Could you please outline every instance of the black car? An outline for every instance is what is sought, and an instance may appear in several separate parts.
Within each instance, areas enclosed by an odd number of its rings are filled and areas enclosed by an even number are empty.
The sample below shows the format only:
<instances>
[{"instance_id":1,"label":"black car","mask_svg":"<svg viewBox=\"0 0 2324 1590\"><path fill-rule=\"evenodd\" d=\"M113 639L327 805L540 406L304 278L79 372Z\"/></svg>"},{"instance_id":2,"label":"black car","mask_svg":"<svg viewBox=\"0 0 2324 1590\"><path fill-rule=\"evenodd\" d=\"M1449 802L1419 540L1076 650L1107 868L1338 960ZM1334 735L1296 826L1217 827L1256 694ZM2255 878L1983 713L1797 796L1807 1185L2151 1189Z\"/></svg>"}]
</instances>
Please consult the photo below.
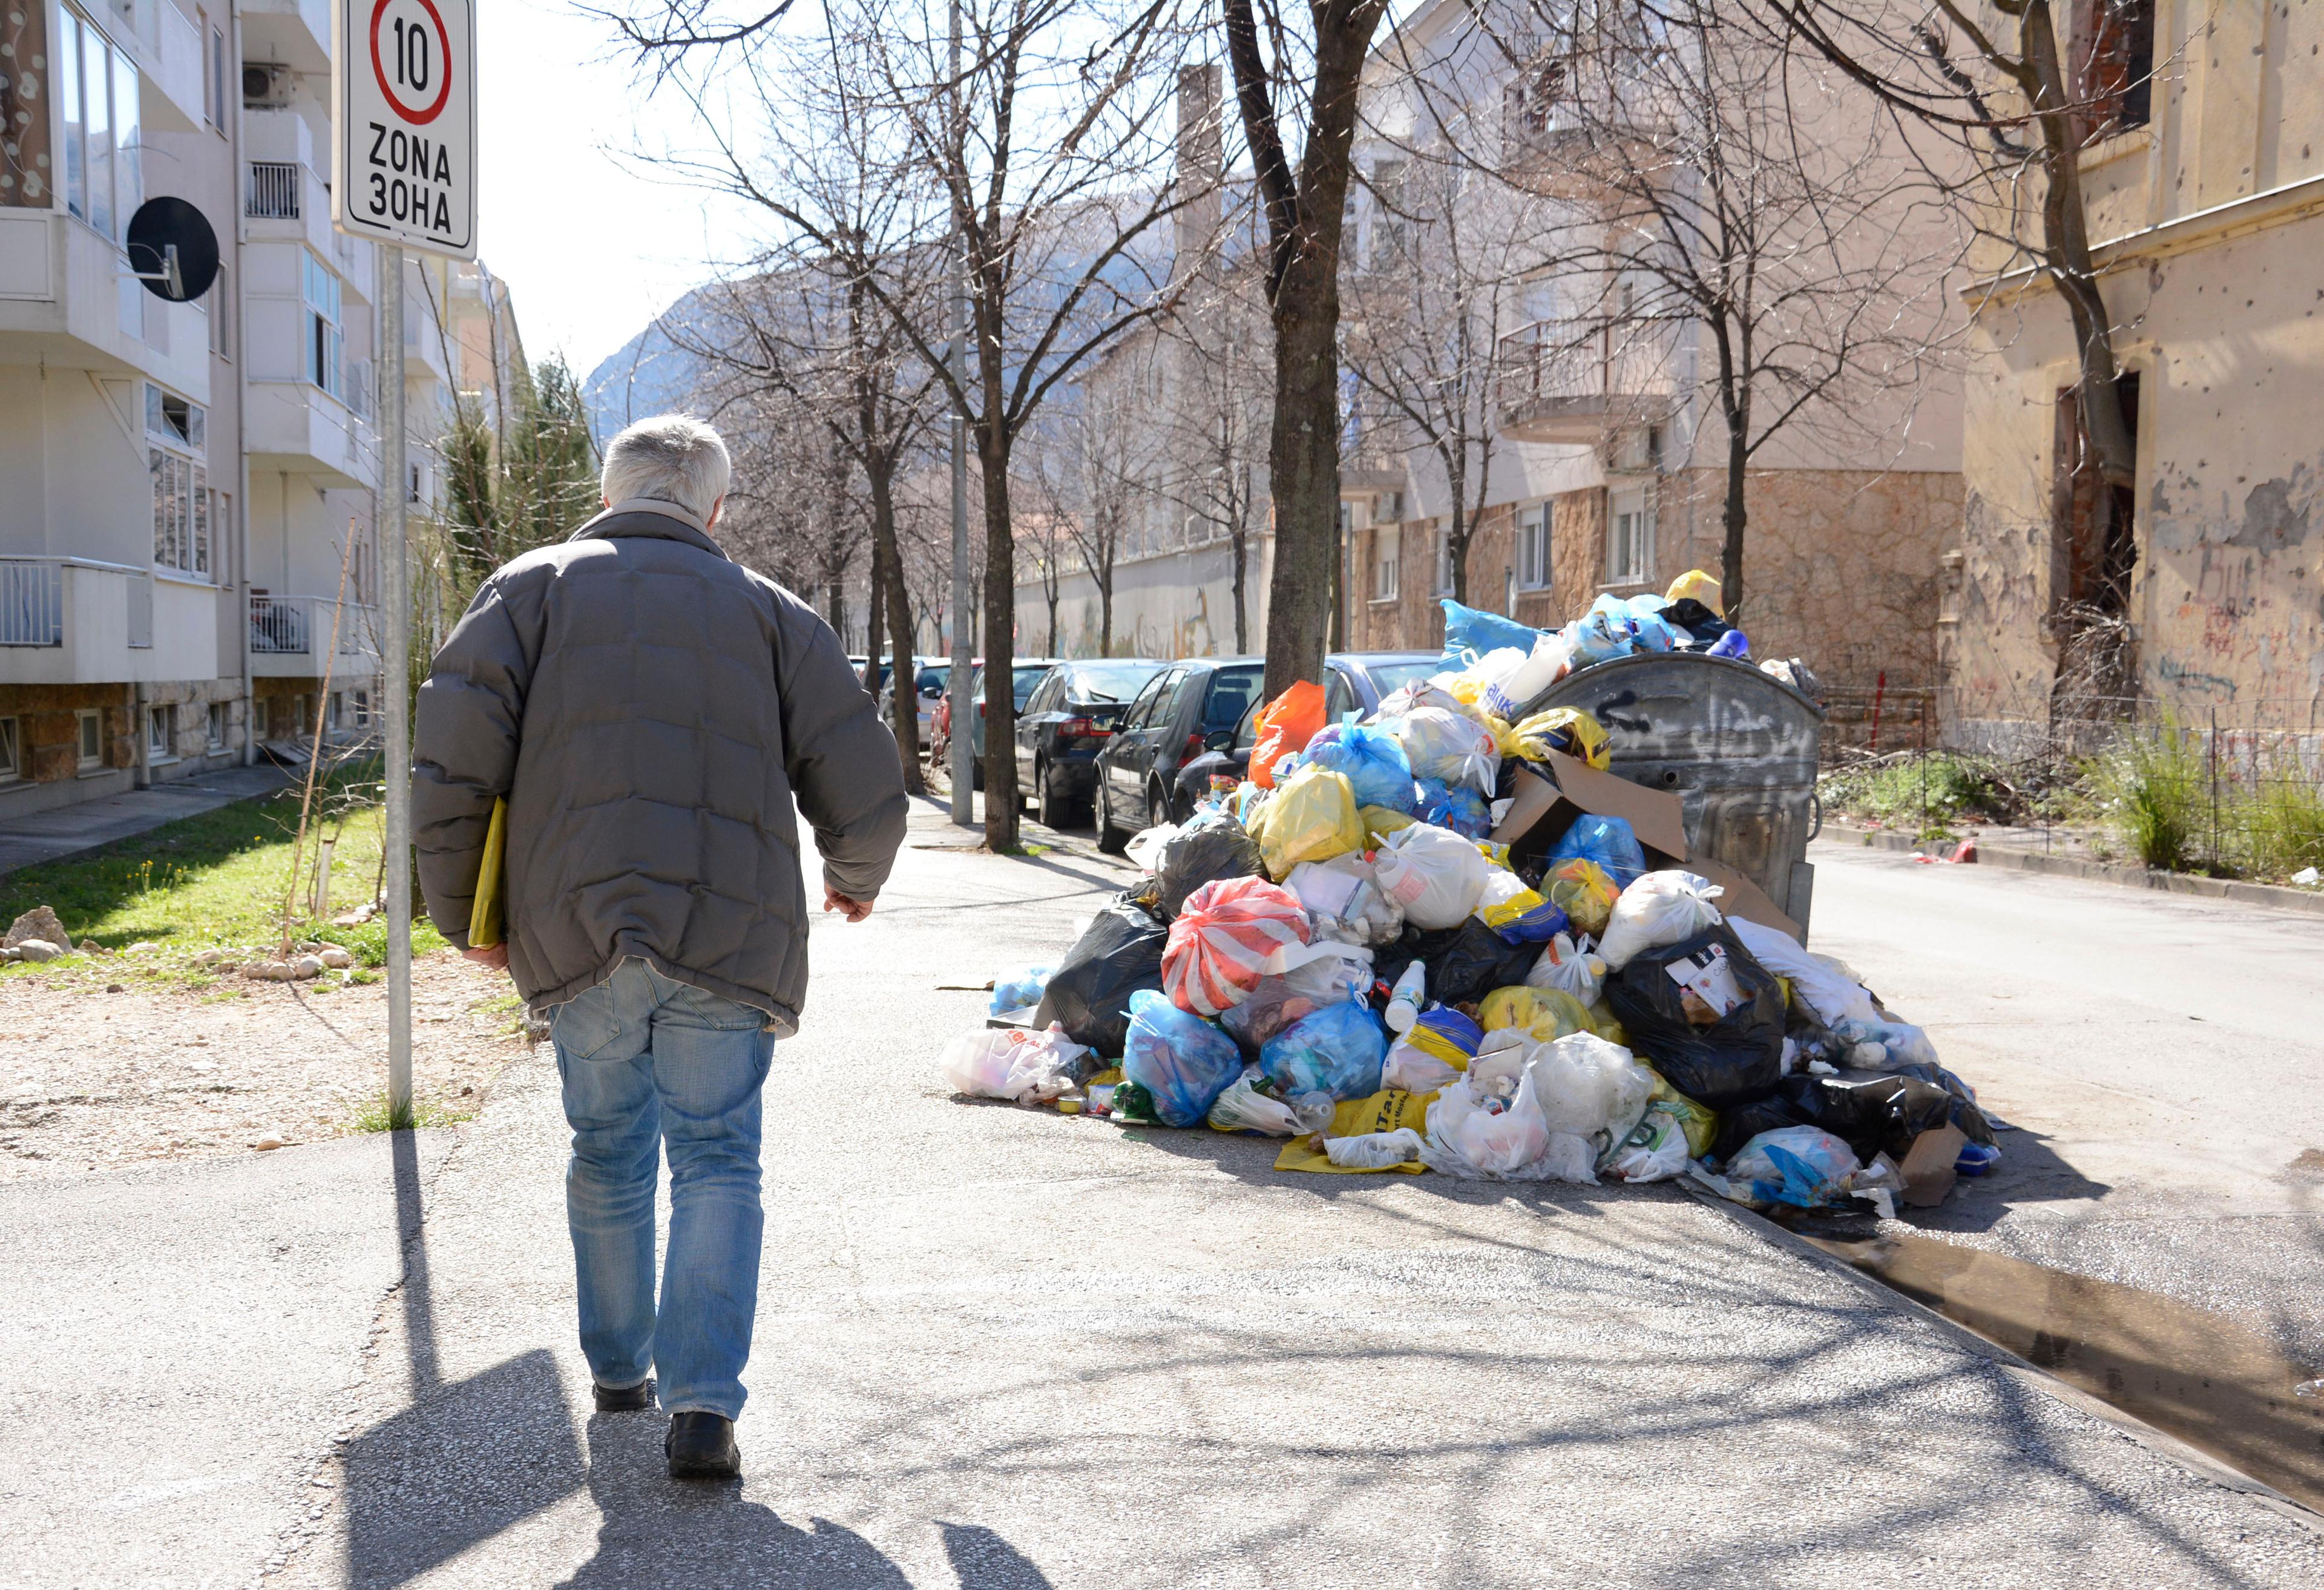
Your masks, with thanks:
<instances>
[{"instance_id":1,"label":"black car","mask_svg":"<svg viewBox=\"0 0 2324 1590\"><path fill-rule=\"evenodd\" d=\"M1369 716L1388 695L1406 685L1433 677L1443 667L1439 652L1382 652L1330 653L1326 659L1326 723L1339 721L1348 710ZM1214 774L1240 778L1246 776L1249 759L1256 736L1258 714L1265 703L1255 699L1229 742L1213 741L1208 753L1182 765L1174 782L1174 809L1189 812L1206 790L1208 779Z\"/></svg>"},{"instance_id":2,"label":"black car","mask_svg":"<svg viewBox=\"0 0 2324 1590\"><path fill-rule=\"evenodd\" d=\"M1040 821L1051 827L1062 827L1082 819L1089 810L1095 786L1094 762L1128 706L1167 664L1154 659L1094 659L1060 663L1047 672L1020 711L1015 730L1019 788L1027 800L1036 801Z\"/></svg>"},{"instance_id":3,"label":"black car","mask_svg":"<svg viewBox=\"0 0 2324 1590\"><path fill-rule=\"evenodd\" d=\"M1096 820L1101 848L1117 854L1138 829L1191 817L1193 799L1175 794L1179 769L1214 745L1225 745L1262 690L1265 664L1260 659L1240 658L1222 660L1187 660L1168 665L1139 692L1097 758Z\"/></svg>"},{"instance_id":4,"label":"black car","mask_svg":"<svg viewBox=\"0 0 2324 1590\"><path fill-rule=\"evenodd\" d=\"M972 787L982 790L984 786L982 765L985 748L984 729L985 707L984 702L986 670L980 664L972 674L970 690L973 716L972 747L973 759ZM1014 713L1022 714L1036 688L1056 664L1056 658L1018 660L1012 663L1011 691Z\"/></svg>"}]
</instances>

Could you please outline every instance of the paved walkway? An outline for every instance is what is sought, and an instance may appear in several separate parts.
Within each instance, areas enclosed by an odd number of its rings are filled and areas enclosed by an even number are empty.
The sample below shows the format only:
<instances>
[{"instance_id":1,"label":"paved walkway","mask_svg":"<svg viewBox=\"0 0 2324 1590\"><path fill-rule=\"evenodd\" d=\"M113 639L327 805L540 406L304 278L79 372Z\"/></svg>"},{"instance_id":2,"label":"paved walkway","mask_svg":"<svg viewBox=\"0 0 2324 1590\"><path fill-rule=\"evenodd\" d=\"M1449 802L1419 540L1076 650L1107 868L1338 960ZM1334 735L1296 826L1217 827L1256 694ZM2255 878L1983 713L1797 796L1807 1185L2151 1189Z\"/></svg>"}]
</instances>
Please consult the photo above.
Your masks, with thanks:
<instances>
[{"instance_id":1,"label":"paved walkway","mask_svg":"<svg viewBox=\"0 0 2324 1590\"><path fill-rule=\"evenodd\" d=\"M186 818L286 787L293 775L270 763L248 767L233 767L104 799L0 821L0 874L84 853Z\"/></svg>"}]
</instances>

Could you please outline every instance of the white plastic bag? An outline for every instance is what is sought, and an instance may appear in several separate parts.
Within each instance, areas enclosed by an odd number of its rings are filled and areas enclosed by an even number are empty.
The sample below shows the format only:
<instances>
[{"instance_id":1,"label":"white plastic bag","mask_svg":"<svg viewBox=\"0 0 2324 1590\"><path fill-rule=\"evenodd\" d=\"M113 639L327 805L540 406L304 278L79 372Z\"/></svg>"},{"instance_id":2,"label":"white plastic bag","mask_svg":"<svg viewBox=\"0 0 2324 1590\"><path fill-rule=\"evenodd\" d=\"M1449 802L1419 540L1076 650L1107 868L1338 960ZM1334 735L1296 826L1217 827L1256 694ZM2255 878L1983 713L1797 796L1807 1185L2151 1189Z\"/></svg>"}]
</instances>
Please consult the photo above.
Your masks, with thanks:
<instances>
[{"instance_id":1,"label":"white plastic bag","mask_svg":"<svg viewBox=\"0 0 2324 1590\"><path fill-rule=\"evenodd\" d=\"M1326 1158L1335 1167L1370 1170L1385 1169L1419 1158L1425 1143L1419 1134L1407 1126L1394 1131L1323 1140Z\"/></svg>"},{"instance_id":2,"label":"white plastic bag","mask_svg":"<svg viewBox=\"0 0 2324 1590\"><path fill-rule=\"evenodd\" d=\"M1417 707L1401 716L1383 719L1379 726L1399 740L1416 779L1438 779L1449 785L1466 782L1489 797L1493 793L1499 766L1499 747L1491 732L1472 717L1436 707Z\"/></svg>"},{"instance_id":3,"label":"white plastic bag","mask_svg":"<svg viewBox=\"0 0 2324 1590\"><path fill-rule=\"evenodd\" d=\"M938 1058L941 1072L957 1092L975 1096L1008 1099L1021 1104L1041 1103L1058 1097L1074 1086L1070 1072L1074 1063L1091 1051L1065 1037L1061 1026L1054 1024L1046 1031L1037 1032L1023 1029L980 1029L962 1034L947 1045Z\"/></svg>"},{"instance_id":4,"label":"white plastic bag","mask_svg":"<svg viewBox=\"0 0 2324 1590\"><path fill-rule=\"evenodd\" d=\"M1142 872L1151 874L1155 870L1160 851L1181 832L1177 824L1167 823L1139 831L1125 846L1124 855Z\"/></svg>"},{"instance_id":5,"label":"white plastic bag","mask_svg":"<svg viewBox=\"0 0 2324 1590\"><path fill-rule=\"evenodd\" d=\"M1770 972L1792 981L1794 993L1828 1025L1836 1029L1844 1022L1873 1023L1880 1020L1868 992L1833 963L1808 953L1799 942L1779 929L1735 917L1728 924L1756 959Z\"/></svg>"},{"instance_id":6,"label":"white plastic bag","mask_svg":"<svg viewBox=\"0 0 2324 1590\"><path fill-rule=\"evenodd\" d=\"M1625 888L1612 909L1598 953L1609 969L1618 971L1645 950L1678 944L1723 920L1714 901L1723 891L1696 874L1675 870L1645 874Z\"/></svg>"},{"instance_id":7,"label":"white plastic bag","mask_svg":"<svg viewBox=\"0 0 2324 1590\"><path fill-rule=\"evenodd\" d=\"M1586 1006L1594 1004L1600 997L1607 968L1604 959L1595 953L1593 941L1584 933L1578 942L1569 934L1560 933L1548 941L1526 980L1526 985L1541 990L1564 992Z\"/></svg>"},{"instance_id":8,"label":"white plastic bag","mask_svg":"<svg viewBox=\"0 0 2324 1590\"><path fill-rule=\"evenodd\" d=\"M1408 1040L1400 1038L1389 1049L1383 1063L1381 1087L1419 1095L1437 1091L1462 1077L1461 1071L1441 1058L1414 1046Z\"/></svg>"},{"instance_id":9,"label":"white plastic bag","mask_svg":"<svg viewBox=\"0 0 2324 1590\"><path fill-rule=\"evenodd\" d=\"M1265 1075L1259 1067L1251 1064L1220 1096L1208 1114L1208 1124L1222 1131L1250 1131L1270 1136L1287 1137L1316 1132L1329 1127L1336 1102L1329 1093L1302 1094L1286 1102L1259 1091L1256 1085Z\"/></svg>"},{"instance_id":10,"label":"white plastic bag","mask_svg":"<svg viewBox=\"0 0 2324 1590\"><path fill-rule=\"evenodd\" d=\"M1653 1077L1624 1049L1591 1033L1574 1033L1537 1047L1527 1064L1528 1076L1549 1130L1585 1138L1620 1127L1615 1137L1626 1135L1642 1115L1653 1089Z\"/></svg>"},{"instance_id":11,"label":"white plastic bag","mask_svg":"<svg viewBox=\"0 0 2324 1590\"><path fill-rule=\"evenodd\" d=\"M1399 904L1408 923L1424 930L1456 927L1476 909L1490 866L1474 843L1446 828L1416 823L1392 835L1375 858L1374 874L1384 892Z\"/></svg>"},{"instance_id":12,"label":"white plastic bag","mask_svg":"<svg viewBox=\"0 0 2324 1590\"><path fill-rule=\"evenodd\" d=\"M1558 631L1540 634L1529 652L1513 646L1490 651L1463 671L1481 687L1478 704L1492 715L1508 720L1561 676L1572 658L1572 640Z\"/></svg>"},{"instance_id":13,"label":"white plastic bag","mask_svg":"<svg viewBox=\"0 0 2324 1590\"><path fill-rule=\"evenodd\" d=\"M1691 1160L1683 1123L1668 1105L1658 1102L1650 1103L1638 1124L1618 1142L1600 1164L1612 1179L1627 1182L1648 1182L1672 1179L1685 1170Z\"/></svg>"},{"instance_id":14,"label":"white plastic bag","mask_svg":"<svg viewBox=\"0 0 2324 1590\"><path fill-rule=\"evenodd\" d=\"M1582 1137L1549 1132L1529 1074L1519 1079L1515 1095L1499 1111L1466 1080L1445 1087L1427 1112L1427 1142L1420 1157L1432 1169L1462 1179L1508 1180L1557 1180L1594 1185L1591 1146Z\"/></svg>"},{"instance_id":15,"label":"white plastic bag","mask_svg":"<svg viewBox=\"0 0 2324 1590\"><path fill-rule=\"evenodd\" d=\"M1315 937L1349 944L1375 945L1388 942L1401 934L1405 920L1404 910L1379 883L1372 861L1361 853L1349 853L1321 863L1302 863L1293 868L1285 882L1314 918Z\"/></svg>"}]
</instances>

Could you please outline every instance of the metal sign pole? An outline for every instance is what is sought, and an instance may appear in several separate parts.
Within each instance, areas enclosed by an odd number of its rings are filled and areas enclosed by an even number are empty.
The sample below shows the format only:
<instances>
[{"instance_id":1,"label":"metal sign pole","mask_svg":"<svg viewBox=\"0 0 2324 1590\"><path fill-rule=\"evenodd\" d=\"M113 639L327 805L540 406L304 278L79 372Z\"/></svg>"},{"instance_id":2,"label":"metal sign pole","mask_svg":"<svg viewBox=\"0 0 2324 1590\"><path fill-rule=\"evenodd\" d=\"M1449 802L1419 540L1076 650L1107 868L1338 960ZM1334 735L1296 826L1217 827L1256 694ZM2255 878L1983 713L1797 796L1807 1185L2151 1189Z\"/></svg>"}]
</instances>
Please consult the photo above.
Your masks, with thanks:
<instances>
[{"instance_id":1,"label":"metal sign pole","mask_svg":"<svg viewBox=\"0 0 2324 1590\"><path fill-rule=\"evenodd\" d=\"M385 523L383 528L385 621L383 661L386 716L384 867L388 908L389 1111L391 1123L408 1123L411 1115L410 984L411 969L410 642L410 585L407 560L407 485L404 320L404 249L384 245L380 251L381 337L385 346L382 369Z\"/></svg>"},{"instance_id":2,"label":"metal sign pole","mask_svg":"<svg viewBox=\"0 0 2324 1590\"><path fill-rule=\"evenodd\" d=\"M956 400L950 421L951 467L953 647L948 688L951 702L951 822L973 827L973 702L969 698L973 641L969 629L971 577L966 509L965 410ZM965 235L954 212L950 312L952 336L946 355L956 381L964 379L965 301ZM951 149L955 160L961 158L963 129L960 118L961 14L957 0L950 5Z\"/></svg>"}]
</instances>

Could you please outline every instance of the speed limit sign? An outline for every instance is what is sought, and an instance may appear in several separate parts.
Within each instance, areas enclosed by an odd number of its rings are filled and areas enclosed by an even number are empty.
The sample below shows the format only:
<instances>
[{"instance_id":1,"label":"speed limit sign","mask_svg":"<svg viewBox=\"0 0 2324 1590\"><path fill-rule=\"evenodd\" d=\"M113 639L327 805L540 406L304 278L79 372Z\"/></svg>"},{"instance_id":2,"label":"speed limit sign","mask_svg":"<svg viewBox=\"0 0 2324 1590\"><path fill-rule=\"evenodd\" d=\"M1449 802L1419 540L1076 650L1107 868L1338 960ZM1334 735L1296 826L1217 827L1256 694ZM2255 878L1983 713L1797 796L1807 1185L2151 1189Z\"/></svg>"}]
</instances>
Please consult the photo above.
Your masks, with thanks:
<instances>
[{"instance_id":1,"label":"speed limit sign","mask_svg":"<svg viewBox=\"0 0 2324 1590\"><path fill-rule=\"evenodd\" d=\"M461 258L475 258L476 73L473 0L338 0L333 67L335 115L334 221L346 233Z\"/></svg>"}]
</instances>

